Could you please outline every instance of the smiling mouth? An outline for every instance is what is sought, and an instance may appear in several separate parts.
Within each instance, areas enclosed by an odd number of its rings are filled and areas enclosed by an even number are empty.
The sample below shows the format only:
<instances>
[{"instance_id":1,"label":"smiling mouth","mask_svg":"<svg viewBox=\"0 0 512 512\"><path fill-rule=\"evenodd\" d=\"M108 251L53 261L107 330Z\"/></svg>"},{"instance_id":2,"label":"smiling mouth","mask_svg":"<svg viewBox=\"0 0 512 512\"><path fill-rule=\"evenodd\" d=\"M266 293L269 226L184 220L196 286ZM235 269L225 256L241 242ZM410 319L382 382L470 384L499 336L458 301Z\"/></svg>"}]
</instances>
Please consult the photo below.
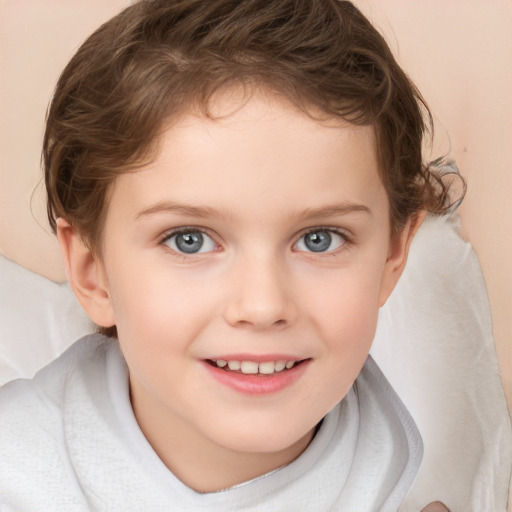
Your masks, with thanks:
<instances>
[{"instance_id":1,"label":"smiling mouth","mask_svg":"<svg viewBox=\"0 0 512 512\"><path fill-rule=\"evenodd\" d=\"M220 359L218 360L206 360L210 365L229 373L235 373L249 375L271 375L285 372L305 362L308 359L300 360L294 360L284 361L286 360L259 362L250 361L224 360Z\"/></svg>"}]
</instances>

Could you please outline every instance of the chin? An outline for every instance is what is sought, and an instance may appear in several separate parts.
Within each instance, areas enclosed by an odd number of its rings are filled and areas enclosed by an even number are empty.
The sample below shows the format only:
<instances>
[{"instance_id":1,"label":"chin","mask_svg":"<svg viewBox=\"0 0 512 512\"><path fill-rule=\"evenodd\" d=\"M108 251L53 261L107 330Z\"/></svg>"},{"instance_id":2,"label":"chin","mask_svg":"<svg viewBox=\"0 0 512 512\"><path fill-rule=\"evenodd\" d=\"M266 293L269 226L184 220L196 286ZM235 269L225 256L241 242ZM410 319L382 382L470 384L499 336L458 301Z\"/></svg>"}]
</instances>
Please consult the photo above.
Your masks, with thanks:
<instances>
[{"instance_id":1,"label":"chin","mask_svg":"<svg viewBox=\"0 0 512 512\"><path fill-rule=\"evenodd\" d=\"M241 427L237 429L231 426L229 430L224 430L223 435L217 438L217 442L226 448L237 452L258 454L274 454L290 450L294 451L299 448L301 453L311 440L315 426L308 429L297 430L296 426L288 428L280 422L276 422L271 425L267 426L253 424L249 426ZM228 436L224 435L228 432Z\"/></svg>"}]
</instances>

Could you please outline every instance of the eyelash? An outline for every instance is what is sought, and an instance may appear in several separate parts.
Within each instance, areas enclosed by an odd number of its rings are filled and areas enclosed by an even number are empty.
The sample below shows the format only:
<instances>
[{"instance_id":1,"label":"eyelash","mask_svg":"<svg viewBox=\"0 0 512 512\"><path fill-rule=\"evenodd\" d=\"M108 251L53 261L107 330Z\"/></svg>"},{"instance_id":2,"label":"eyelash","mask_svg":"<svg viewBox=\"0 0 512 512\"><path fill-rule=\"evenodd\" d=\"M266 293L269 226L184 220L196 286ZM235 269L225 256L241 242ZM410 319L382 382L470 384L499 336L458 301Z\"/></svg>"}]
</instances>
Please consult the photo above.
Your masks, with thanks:
<instances>
[{"instance_id":1,"label":"eyelash","mask_svg":"<svg viewBox=\"0 0 512 512\"><path fill-rule=\"evenodd\" d=\"M340 247L327 251L322 252L308 251L304 251L311 255L319 256L324 257L337 255L338 253L347 249L353 244L353 240L351 236L348 235L346 231L335 227L327 226L316 226L312 228L309 228L298 236L297 241L292 245L296 246L300 240L304 239L307 235L320 232L326 232L337 235L343 239L343 242Z\"/></svg>"},{"instance_id":2,"label":"eyelash","mask_svg":"<svg viewBox=\"0 0 512 512\"><path fill-rule=\"evenodd\" d=\"M168 241L177 236L181 234L187 234L195 232L200 233L211 239L216 246L219 247L214 237L204 228L200 228L196 226L185 226L171 231L165 234L160 241L158 245L165 245ZM200 252L196 253L189 253L177 251L169 247L170 250L178 254L183 257L187 257L194 256L198 254L204 254ZM210 252L216 252L214 251L207 251Z\"/></svg>"},{"instance_id":3,"label":"eyelash","mask_svg":"<svg viewBox=\"0 0 512 512\"><path fill-rule=\"evenodd\" d=\"M346 231L334 227L320 226L315 226L300 233L293 245L294 247L307 236L314 233L325 232L336 235L342 238L343 242L340 247L327 251L318 252L312 251L295 251L298 252L303 252L317 256L333 256L346 249L353 244L352 237L347 234ZM213 241L218 248L219 246L215 240L215 237L210 234L208 230L195 226L186 226L171 231L165 234L160 241L158 245L164 245L175 236L195 232L205 235ZM167 248L185 258L215 251L209 251L185 254L185 252L177 251L169 247Z\"/></svg>"}]
</instances>

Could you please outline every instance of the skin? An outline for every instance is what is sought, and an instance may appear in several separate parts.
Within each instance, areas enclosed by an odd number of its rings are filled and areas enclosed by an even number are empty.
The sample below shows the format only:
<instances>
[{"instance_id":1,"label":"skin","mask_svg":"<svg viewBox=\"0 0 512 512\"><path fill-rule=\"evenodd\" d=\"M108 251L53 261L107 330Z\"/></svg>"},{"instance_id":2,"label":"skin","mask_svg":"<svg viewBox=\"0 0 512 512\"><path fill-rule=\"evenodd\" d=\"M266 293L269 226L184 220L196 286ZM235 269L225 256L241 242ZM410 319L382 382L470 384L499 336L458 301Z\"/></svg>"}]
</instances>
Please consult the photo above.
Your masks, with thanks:
<instances>
[{"instance_id":1,"label":"skin","mask_svg":"<svg viewBox=\"0 0 512 512\"><path fill-rule=\"evenodd\" d=\"M378 311L393 289L405 265L409 244L423 217L408 223L398 237L390 239L388 196L379 178L372 127L356 127L340 121L318 123L278 98L259 93L244 104L225 94L214 103L222 117L211 120L189 112L164 133L159 155L142 170L120 176L113 186L103 234L101 257L90 252L66 220L58 220L58 234L72 287L89 316L100 326L117 325L120 344L129 368L132 405L142 431L160 458L185 484L199 492L212 492L247 480L293 461L306 448L320 419L347 394L365 361L375 332ZM282 354L309 362L299 378L279 392L254 395L238 392L212 378L203 361L227 354L242 354L255 357ZM178 251L173 229L202 230L206 242L200 253L186 255ZM306 244L305 233L330 231L333 243L323 252L313 252Z\"/></svg>"}]
</instances>

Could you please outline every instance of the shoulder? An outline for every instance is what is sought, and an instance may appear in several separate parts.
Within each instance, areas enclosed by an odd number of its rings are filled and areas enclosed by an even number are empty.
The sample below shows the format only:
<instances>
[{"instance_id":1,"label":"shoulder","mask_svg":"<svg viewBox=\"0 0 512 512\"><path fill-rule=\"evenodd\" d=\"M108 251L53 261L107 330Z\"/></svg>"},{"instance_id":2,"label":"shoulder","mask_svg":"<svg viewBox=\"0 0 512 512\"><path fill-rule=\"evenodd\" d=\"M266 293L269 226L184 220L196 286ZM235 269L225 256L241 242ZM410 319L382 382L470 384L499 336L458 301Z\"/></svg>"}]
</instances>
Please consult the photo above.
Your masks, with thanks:
<instances>
[{"instance_id":1,"label":"shoulder","mask_svg":"<svg viewBox=\"0 0 512 512\"><path fill-rule=\"evenodd\" d=\"M57 359L38 372L33 379L17 379L6 384L0 388L0 451L16 446L20 448L28 442L38 440L39 444L56 440L58 431L62 428L62 418L66 404L73 400L73 396L105 365L106 353L112 340L96 335L81 338Z\"/></svg>"},{"instance_id":2,"label":"shoulder","mask_svg":"<svg viewBox=\"0 0 512 512\"><path fill-rule=\"evenodd\" d=\"M382 371L373 358L369 355L364 366L357 379L355 385L356 393L365 395L367 401L371 407L379 409L385 418L396 417L408 438L416 444L420 452L419 455L421 459L423 447L420 434L414 421L409 411L404 404L387 379Z\"/></svg>"},{"instance_id":3,"label":"shoulder","mask_svg":"<svg viewBox=\"0 0 512 512\"><path fill-rule=\"evenodd\" d=\"M0 388L0 410L2 414L0 418L4 419L7 412L24 411L30 411L33 406L37 406L42 404L58 406L62 401L63 397L72 381L79 375L87 379L87 374L92 372L95 367L104 365L107 353L115 341L99 335L89 335L78 340L58 358L38 372L33 379L19 379L9 382ZM0 421L0 425L4 422Z\"/></svg>"},{"instance_id":4,"label":"shoulder","mask_svg":"<svg viewBox=\"0 0 512 512\"><path fill-rule=\"evenodd\" d=\"M117 342L99 335L89 335L77 341L57 359L38 372L33 379L18 379L8 383L0 388L0 443L6 438L7 433L11 431L19 436L22 431L24 437L27 432L35 428L44 430L53 422L60 423L60 418L66 401L72 400L73 395L77 393L90 382L105 373L107 354Z\"/></svg>"},{"instance_id":5,"label":"shoulder","mask_svg":"<svg viewBox=\"0 0 512 512\"><path fill-rule=\"evenodd\" d=\"M82 402L80 396L90 380L95 378L95 373L102 372L109 348L114 341L100 336L92 335L79 340L56 360L41 370L32 380L22 379L13 381L0 388L0 482L0 504L12 503L18 508L22 502L30 510L31 496L43 497L54 491L57 483L62 497L62 503L75 504L80 500L81 493L75 479L68 453L65 433L66 423L73 420L75 410Z\"/></svg>"},{"instance_id":6,"label":"shoulder","mask_svg":"<svg viewBox=\"0 0 512 512\"><path fill-rule=\"evenodd\" d=\"M371 426L373 433L368 442L373 444L370 451L374 456L379 452L388 462L388 484L394 483L393 490L385 504L382 510L395 510L402 501L396 501L398 496L404 498L412 485L421 464L423 456L423 443L418 429L411 415L371 356L367 360L354 385L354 390L358 401L361 425ZM392 476L391 468L394 472Z\"/></svg>"}]
</instances>

